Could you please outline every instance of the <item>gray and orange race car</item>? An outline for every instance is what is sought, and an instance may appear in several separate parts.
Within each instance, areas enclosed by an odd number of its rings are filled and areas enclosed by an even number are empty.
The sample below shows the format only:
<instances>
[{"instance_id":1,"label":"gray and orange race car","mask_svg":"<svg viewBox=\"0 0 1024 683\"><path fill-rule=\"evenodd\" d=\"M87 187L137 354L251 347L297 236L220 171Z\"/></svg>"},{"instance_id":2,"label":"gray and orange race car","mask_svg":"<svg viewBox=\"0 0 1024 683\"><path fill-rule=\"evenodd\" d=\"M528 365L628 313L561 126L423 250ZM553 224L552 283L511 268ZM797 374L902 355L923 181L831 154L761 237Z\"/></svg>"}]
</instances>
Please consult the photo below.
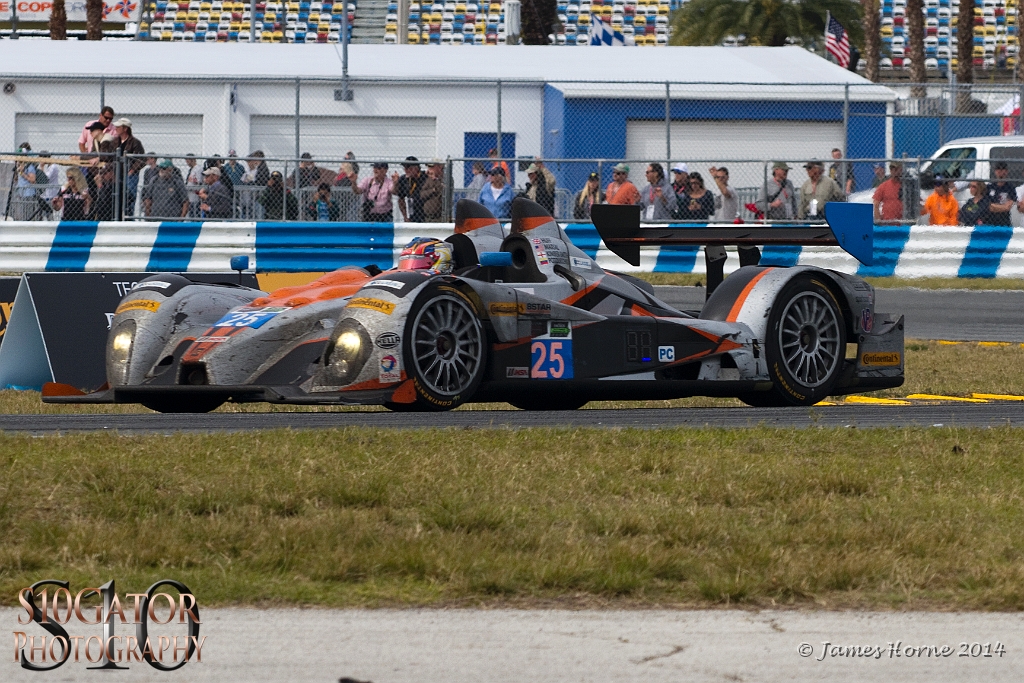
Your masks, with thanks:
<instances>
[{"instance_id":1,"label":"gray and orange race car","mask_svg":"<svg viewBox=\"0 0 1024 683\"><path fill-rule=\"evenodd\" d=\"M393 270L343 268L306 285L268 293L240 286L201 284L175 273L149 277L124 297L112 321L106 353L108 388L87 395L62 385L44 386L44 400L51 403L134 402L162 412L208 412L226 401L307 404L378 404L394 410L448 410L467 402L508 402L525 410L576 409L589 401L666 399L698 395L735 397L756 406L807 406L830 396L897 386L903 383L903 319L874 311L874 288L858 277L815 267L746 266L731 274L698 311L679 311L659 299L648 282L604 269L571 242L555 220L537 203L516 199L508 232L481 204L463 200L457 205L455 233L445 240L415 240ZM831 225L805 227L731 226L727 228L641 227L637 207L594 206L593 221L609 249L637 265L644 244L838 244L863 260L871 255L871 215L855 205L831 204L825 209Z\"/></svg>"}]
</instances>

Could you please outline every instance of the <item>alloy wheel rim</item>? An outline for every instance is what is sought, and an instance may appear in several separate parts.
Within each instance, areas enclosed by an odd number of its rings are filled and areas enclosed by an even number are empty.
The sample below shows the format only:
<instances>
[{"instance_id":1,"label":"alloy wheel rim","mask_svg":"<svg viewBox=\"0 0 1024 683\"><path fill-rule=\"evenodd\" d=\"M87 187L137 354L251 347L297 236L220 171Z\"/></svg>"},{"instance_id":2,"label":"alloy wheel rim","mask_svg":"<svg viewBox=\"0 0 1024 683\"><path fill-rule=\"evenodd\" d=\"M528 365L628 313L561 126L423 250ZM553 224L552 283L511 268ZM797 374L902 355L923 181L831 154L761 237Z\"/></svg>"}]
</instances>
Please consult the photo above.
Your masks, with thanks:
<instances>
[{"instance_id":1,"label":"alloy wheel rim","mask_svg":"<svg viewBox=\"0 0 1024 683\"><path fill-rule=\"evenodd\" d=\"M482 334L479 322L475 315L464 302L454 297L446 295L431 300L419 311L415 319L412 351L420 380L432 392L447 396L455 396L465 391L471 384L478 371L482 346Z\"/></svg>"},{"instance_id":2,"label":"alloy wheel rim","mask_svg":"<svg viewBox=\"0 0 1024 683\"><path fill-rule=\"evenodd\" d=\"M783 361L790 374L804 386L814 388L827 382L840 359L840 326L834 310L823 296L815 292L802 292L790 300L783 312L779 333L779 342Z\"/></svg>"}]
</instances>

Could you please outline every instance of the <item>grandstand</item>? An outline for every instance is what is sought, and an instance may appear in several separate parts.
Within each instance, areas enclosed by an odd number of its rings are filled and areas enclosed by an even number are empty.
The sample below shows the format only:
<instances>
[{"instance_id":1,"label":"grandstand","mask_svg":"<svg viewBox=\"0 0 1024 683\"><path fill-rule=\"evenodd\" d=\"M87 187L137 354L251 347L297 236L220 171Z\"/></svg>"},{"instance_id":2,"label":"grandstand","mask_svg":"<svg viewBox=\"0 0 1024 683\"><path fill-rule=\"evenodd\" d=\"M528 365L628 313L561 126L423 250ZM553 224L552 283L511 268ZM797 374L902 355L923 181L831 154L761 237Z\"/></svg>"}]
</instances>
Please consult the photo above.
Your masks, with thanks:
<instances>
[{"instance_id":1,"label":"grandstand","mask_svg":"<svg viewBox=\"0 0 1024 683\"><path fill-rule=\"evenodd\" d=\"M558 0L557 8L561 29L554 37L558 45L585 45L589 43L588 33L592 21L598 17L626 36L632 37L637 45L667 45L669 33L669 13L673 5L667 0ZM410 5L406 42L410 44L426 44L486 45L506 44L504 5L499 2L477 2L453 1L420 4L414 0ZM384 43L399 43L398 2L389 3L384 32Z\"/></svg>"},{"instance_id":2,"label":"grandstand","mask_svg":"<svg viewBox=\"0 0 1024 683\"><path fill-rule=\"evenodd\" d=\"M974 68L979 69L1012 68L1019 58L1017 42L1016 3L1011 0L976 0L972 30ZM944 70L957 67L958 23L959 0L924 0L925 30L925 65L927 69ZM906 32L906 0L882 0L880 33L883 41L883 57L880 61L880 69L910 69L909 47Z\"/></svg>"},{"instance_id":3,"label":"grandstand","mask_svg":"<svg viewBox=\"0 0 1024 683\"><path fill-rule=\"evenodd\" d=\"M139 30L139 38L167 41L206 42L249 42L251 37L259 42L340 43L342 16L346 3L333 1L245 2L214 0L185 0L181 2L158 0L145 7ZM356 2L352 0L347 5L350 39L356 15Z\"/></svg>"}]
</instances>

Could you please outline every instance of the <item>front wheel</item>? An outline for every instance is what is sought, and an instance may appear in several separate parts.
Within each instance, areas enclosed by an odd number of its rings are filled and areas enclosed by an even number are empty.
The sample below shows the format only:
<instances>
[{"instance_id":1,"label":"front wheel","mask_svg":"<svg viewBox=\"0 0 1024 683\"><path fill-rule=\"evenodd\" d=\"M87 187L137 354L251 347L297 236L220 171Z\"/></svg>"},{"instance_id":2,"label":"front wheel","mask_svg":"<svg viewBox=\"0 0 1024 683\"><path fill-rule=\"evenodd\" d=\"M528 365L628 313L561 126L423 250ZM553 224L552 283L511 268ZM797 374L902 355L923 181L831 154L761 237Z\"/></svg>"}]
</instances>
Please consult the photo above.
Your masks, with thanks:
<instances>
[{"instance_id":1,"label":"front wheel","mask_svg":"<svg viewBox=\"0 0 1024 683\"><path fill-rule=\"evenodd\" d=\"M799 276L786 285L774 301L768 321L766 340L766 356L769 374L774 386L770 392L742 396L741 400L756 406L807 406L815 404L830 395L841 373L846 350L846 327L839 304L831 290L813 276Z\"/></svg>"},{"instance_id":2,"label":"front wheel","mask_svg":"<svg viewBox=\"0 0 1024 683\"><path fill-rule=\"evenodd\" d=\"M408 404L406 410L450 410L472 398L482 380L486 363L486 337L474 305L456 289L443 285L435 285L427 288L413 305L409 315L403 347L407 372L413 380L416 393L416 403Z\"/></svg>"}]
</instances>

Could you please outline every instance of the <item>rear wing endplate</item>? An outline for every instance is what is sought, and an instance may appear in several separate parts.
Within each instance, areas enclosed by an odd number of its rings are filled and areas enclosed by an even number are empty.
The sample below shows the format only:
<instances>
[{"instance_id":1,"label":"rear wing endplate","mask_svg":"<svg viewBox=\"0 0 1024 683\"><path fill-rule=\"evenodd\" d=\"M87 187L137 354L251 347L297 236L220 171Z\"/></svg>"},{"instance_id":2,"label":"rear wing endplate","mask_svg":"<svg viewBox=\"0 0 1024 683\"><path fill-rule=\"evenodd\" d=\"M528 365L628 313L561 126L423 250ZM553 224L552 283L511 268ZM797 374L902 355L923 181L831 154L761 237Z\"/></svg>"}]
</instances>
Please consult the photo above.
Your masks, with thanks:
<instances>
[{"instance_id":1,"label":"rear wing endplate","mask_svg":"<svg viewBox=\"0 0 1024 683\"><path fill-rule=\"evenodd\" d=\"M752 246L775 245L810 246L838 246L866 265L873 265L873 208L871 204L830 202L825 205L826 225L721 224L714 227L688 227L682 226L640 227L640 206L629 206L596 204L591 207L591 218L602 240L611 251L634 266L640 266L640 246L685 245L710 246Z\"/></svg>"}]
</instances>

